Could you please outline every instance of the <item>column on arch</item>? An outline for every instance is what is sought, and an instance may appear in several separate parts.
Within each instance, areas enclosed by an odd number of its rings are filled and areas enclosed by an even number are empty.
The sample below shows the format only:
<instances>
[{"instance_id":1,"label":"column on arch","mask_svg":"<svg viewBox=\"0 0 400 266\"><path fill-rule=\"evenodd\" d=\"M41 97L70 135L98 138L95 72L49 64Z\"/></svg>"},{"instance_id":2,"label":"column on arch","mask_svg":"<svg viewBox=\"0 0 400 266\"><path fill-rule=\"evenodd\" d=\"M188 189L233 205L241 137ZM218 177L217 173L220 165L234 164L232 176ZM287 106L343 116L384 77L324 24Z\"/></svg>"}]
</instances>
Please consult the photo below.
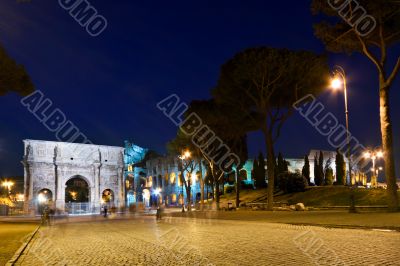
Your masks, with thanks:
<instances>
[{"instance_id":1,"label":"column on arch","mask_svg":"<svg viewBox=\"0 0 400 266\"><path fill-rule=\"evenodd\" d=\"M95 163L93 164L94 170L94 176L93 181L94 179L94 184L91 188L91 195L92 205L94 206L95 210L95 211L100 210L101 200L100 182L101 168L101 163Z\"/></svg>"}]
</instances>

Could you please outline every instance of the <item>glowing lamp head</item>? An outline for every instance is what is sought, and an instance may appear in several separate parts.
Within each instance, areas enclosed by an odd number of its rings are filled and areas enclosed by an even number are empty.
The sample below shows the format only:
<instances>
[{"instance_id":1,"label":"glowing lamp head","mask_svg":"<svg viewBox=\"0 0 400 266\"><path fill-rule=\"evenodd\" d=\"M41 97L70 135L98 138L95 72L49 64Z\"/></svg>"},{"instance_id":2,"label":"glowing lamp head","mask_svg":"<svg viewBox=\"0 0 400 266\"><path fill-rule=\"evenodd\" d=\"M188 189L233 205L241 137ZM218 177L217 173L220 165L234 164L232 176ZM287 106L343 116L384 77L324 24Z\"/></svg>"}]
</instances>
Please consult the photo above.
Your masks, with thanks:
<instances>
[{"instance_id":1,"label":"glowing lamp head","mask_svg":"<svg viewBox=\"0 0 400 266\"><path fill-rule=\"evenodd\" d=\"M372 157L371 153L369 152L365 152L364 154L364 158L369 159Z\"/></svg>"},{"instance_id":2,"label":"glowing lamp head","mask_svg":"<svg viewBox=\"0 0 400 266\"><path fill-rule=\"evenodd\" d=\"M376 155L378 158L383 158L384 154L382 151L378 151Z\"/></svg>"},{"instance_id":3,"label":"glowing lamp head","mask_svg":"<svg viewBox=\"0 0 400 266\"><path fill-rule=\"evenodd\" d=\"M156 190L155 188L154 195L160 195L161 191L160 187L159 189L158 187Z\"/></svg>"},{"instance_id":4,"label":"glowing lamp head","mask_svg":"<svg viewBox=\"0 0 400 266\"><path fill-rule=\"evenodd\" d=\"M11 181L4 181L2 184L3 187L7 187L9 189L15 184Z\"/></svg>"},{"instance_id":5,"label":"glowing lamp head","mask_svg":"<svg viewBox=\"0 0 400 266\"><path fill-rule=\"evenodd\" d=\"M335 90L338 90L342 88L343 84L342 85L342 80L338 78L334 78L331 82L331 88Z\"/></svg>"},{"instance_id":6,"label":"glowing lamp head","mask_svg":"<svg viewBox=\"0 0 400 266\"><path fill-rule=\"evenodd\" d=\"M24 201L24 195L22 194L17 194L16 199L17 197L17 201L22 202Z\"/></svg>"},{"instance_id":7,"label":"glowing lamp head","mask_svg":"<svg viewBox=\"0 0 400 266\"><path fill-rule=\"evenodd\" d=\"M38 195L38 199L39 203L45 203L47 200L45 196L43 196L45 195L41 193Z\"/></svg>"},{"instance_id":8,"label":"glowing lamp head","mask_svg":"<svg viewBox=\"0 0 400 266\"><path fill-rule=\"evenodd\" d=\"M189 151L185 151L183 156L186 158L190 158L191 157L191 153Z\"/></svg>"}]
</instances>

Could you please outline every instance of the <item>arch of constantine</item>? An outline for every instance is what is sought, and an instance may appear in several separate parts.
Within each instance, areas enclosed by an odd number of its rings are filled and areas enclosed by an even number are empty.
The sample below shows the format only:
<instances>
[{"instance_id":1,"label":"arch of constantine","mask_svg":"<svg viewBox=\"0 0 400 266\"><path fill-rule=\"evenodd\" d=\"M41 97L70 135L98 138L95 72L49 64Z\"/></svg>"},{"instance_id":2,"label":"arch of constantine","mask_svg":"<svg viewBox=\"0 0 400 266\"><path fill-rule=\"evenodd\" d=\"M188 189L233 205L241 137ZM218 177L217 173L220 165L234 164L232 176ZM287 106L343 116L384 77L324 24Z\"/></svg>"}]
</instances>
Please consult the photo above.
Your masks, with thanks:
<instances>
[{"instance_id":1,"label":"arch of constantine","mask_svg":"<svg viewBox=\"0 0 400 266\"><path fill-rule=\"evenodd\" d=\"M48 141L28 140L24 140L24 157L22 162L24 166L24 176L25 212L33 214L38 212L39 206L42 201L49 201L57 212L62 213L71 211L71 207L78 206L78 210L84 213L99 213L101 205L105 203L105 198L110 207L123 208L125 203L124 186L124 148L120 147L105 146L88 144L79 144Z\"/></svg>"}]
</instances>

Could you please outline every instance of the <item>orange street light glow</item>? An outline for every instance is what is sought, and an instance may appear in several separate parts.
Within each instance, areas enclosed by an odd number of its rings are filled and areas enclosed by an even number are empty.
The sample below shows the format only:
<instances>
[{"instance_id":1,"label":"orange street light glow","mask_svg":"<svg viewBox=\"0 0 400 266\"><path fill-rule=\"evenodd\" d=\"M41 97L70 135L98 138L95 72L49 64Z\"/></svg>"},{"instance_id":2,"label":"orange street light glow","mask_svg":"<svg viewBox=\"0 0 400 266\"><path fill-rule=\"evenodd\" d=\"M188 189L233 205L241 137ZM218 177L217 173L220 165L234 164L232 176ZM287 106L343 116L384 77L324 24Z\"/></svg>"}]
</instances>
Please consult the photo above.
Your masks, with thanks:
<instances>
[{"instance_id":1,"label":"orange street light glow","mask_svg":"<svg viewBox=\"0 0 400 266\"><path fill-rule=\"evenodd\" d=\"M364 157L368 159L371 158L371 153L369 152L365 152L364 155Z\"/></svg>"},{"instance_id":2,"label":"orange street light glow","mask_svg":"<svg viewBox=\"0 0 400 266\"><path fill-rule=\"evenodd\" d=\"M331 82L331 88L336 90L341 89L343 85L342 82L339 78L334 78Z\"/></svg>"},{"instance_id":3,"label":"orange street light glow","mask_svg":"<svg viewBox=\"0 0 400 266\"><path fill-rule=\"evenodd\" d=\"M22 194L18 194L17 193L16 198L18 202L23 202L24 200L24 195Z\"/></svg>"},{"instance_id":4,"label":"orange street light glow","mask_svg":"<svg viewBox=\"0 0 400 266\"><path fill-rule=\"evenodd\" d=\"M186 158L190 158L191 157L191 153L189 151L185 151L184 154L184 156L182 157Z\"/></svg>"}]
</instances>

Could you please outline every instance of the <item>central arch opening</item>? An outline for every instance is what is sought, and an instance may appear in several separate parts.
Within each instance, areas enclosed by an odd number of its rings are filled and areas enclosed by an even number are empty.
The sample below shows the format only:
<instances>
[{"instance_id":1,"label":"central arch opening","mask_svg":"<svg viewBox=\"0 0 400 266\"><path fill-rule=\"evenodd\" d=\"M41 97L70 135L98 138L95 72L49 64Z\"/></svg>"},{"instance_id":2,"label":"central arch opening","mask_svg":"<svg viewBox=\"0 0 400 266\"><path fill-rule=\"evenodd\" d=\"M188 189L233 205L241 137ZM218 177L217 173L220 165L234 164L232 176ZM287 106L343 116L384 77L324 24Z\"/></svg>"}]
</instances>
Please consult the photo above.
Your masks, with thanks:
<instances>
[{"instance_id":1,"label":"central arch opening","mask_svg":"<svg viewBox=\"0 0 400 266\"><path fill-rule=\"evenodd\" d=\"M76 176L67 181L66 185L65 194L65 202L69 203L70 202L79 202L77 203L85 202L89 202L89 186L87 182L80 176Z\"/></svg>"},{"instance_id":2,"label":"central arch opening","mask_svg":"<svg viewBox=\"0 0 400 266\"><path fill-rule=\"evenodd\" d=\"M107 189L103 191L102 196L102 202L108 205L113 205L114 203L114 193L111 189Z\"/></svg>"},{"instance_id":3,"label":"central arch opening","mask_svg":"<svg viewBox=\"0 0 400 266\"><path fill-rule=\"evenodd\" d=\"M37 201L39 215L40 213L41 215L46 207L51 207L53 203L53 194L51 190L47 189L41 189L37 194Z\"/></svg>"},{"instance_id":4,"label":"central arch opening","mask_svg":"<svg viewBox=\"0 0 400 266\"><path fill-rule=\"evenodd\" d=\"M88 183L84 177L78 175L73 177L66 182L65 193L65 197L66 209L68 213L73 214L84 214L90 212L90 191Z\"/></svg>"}]
</instances>

